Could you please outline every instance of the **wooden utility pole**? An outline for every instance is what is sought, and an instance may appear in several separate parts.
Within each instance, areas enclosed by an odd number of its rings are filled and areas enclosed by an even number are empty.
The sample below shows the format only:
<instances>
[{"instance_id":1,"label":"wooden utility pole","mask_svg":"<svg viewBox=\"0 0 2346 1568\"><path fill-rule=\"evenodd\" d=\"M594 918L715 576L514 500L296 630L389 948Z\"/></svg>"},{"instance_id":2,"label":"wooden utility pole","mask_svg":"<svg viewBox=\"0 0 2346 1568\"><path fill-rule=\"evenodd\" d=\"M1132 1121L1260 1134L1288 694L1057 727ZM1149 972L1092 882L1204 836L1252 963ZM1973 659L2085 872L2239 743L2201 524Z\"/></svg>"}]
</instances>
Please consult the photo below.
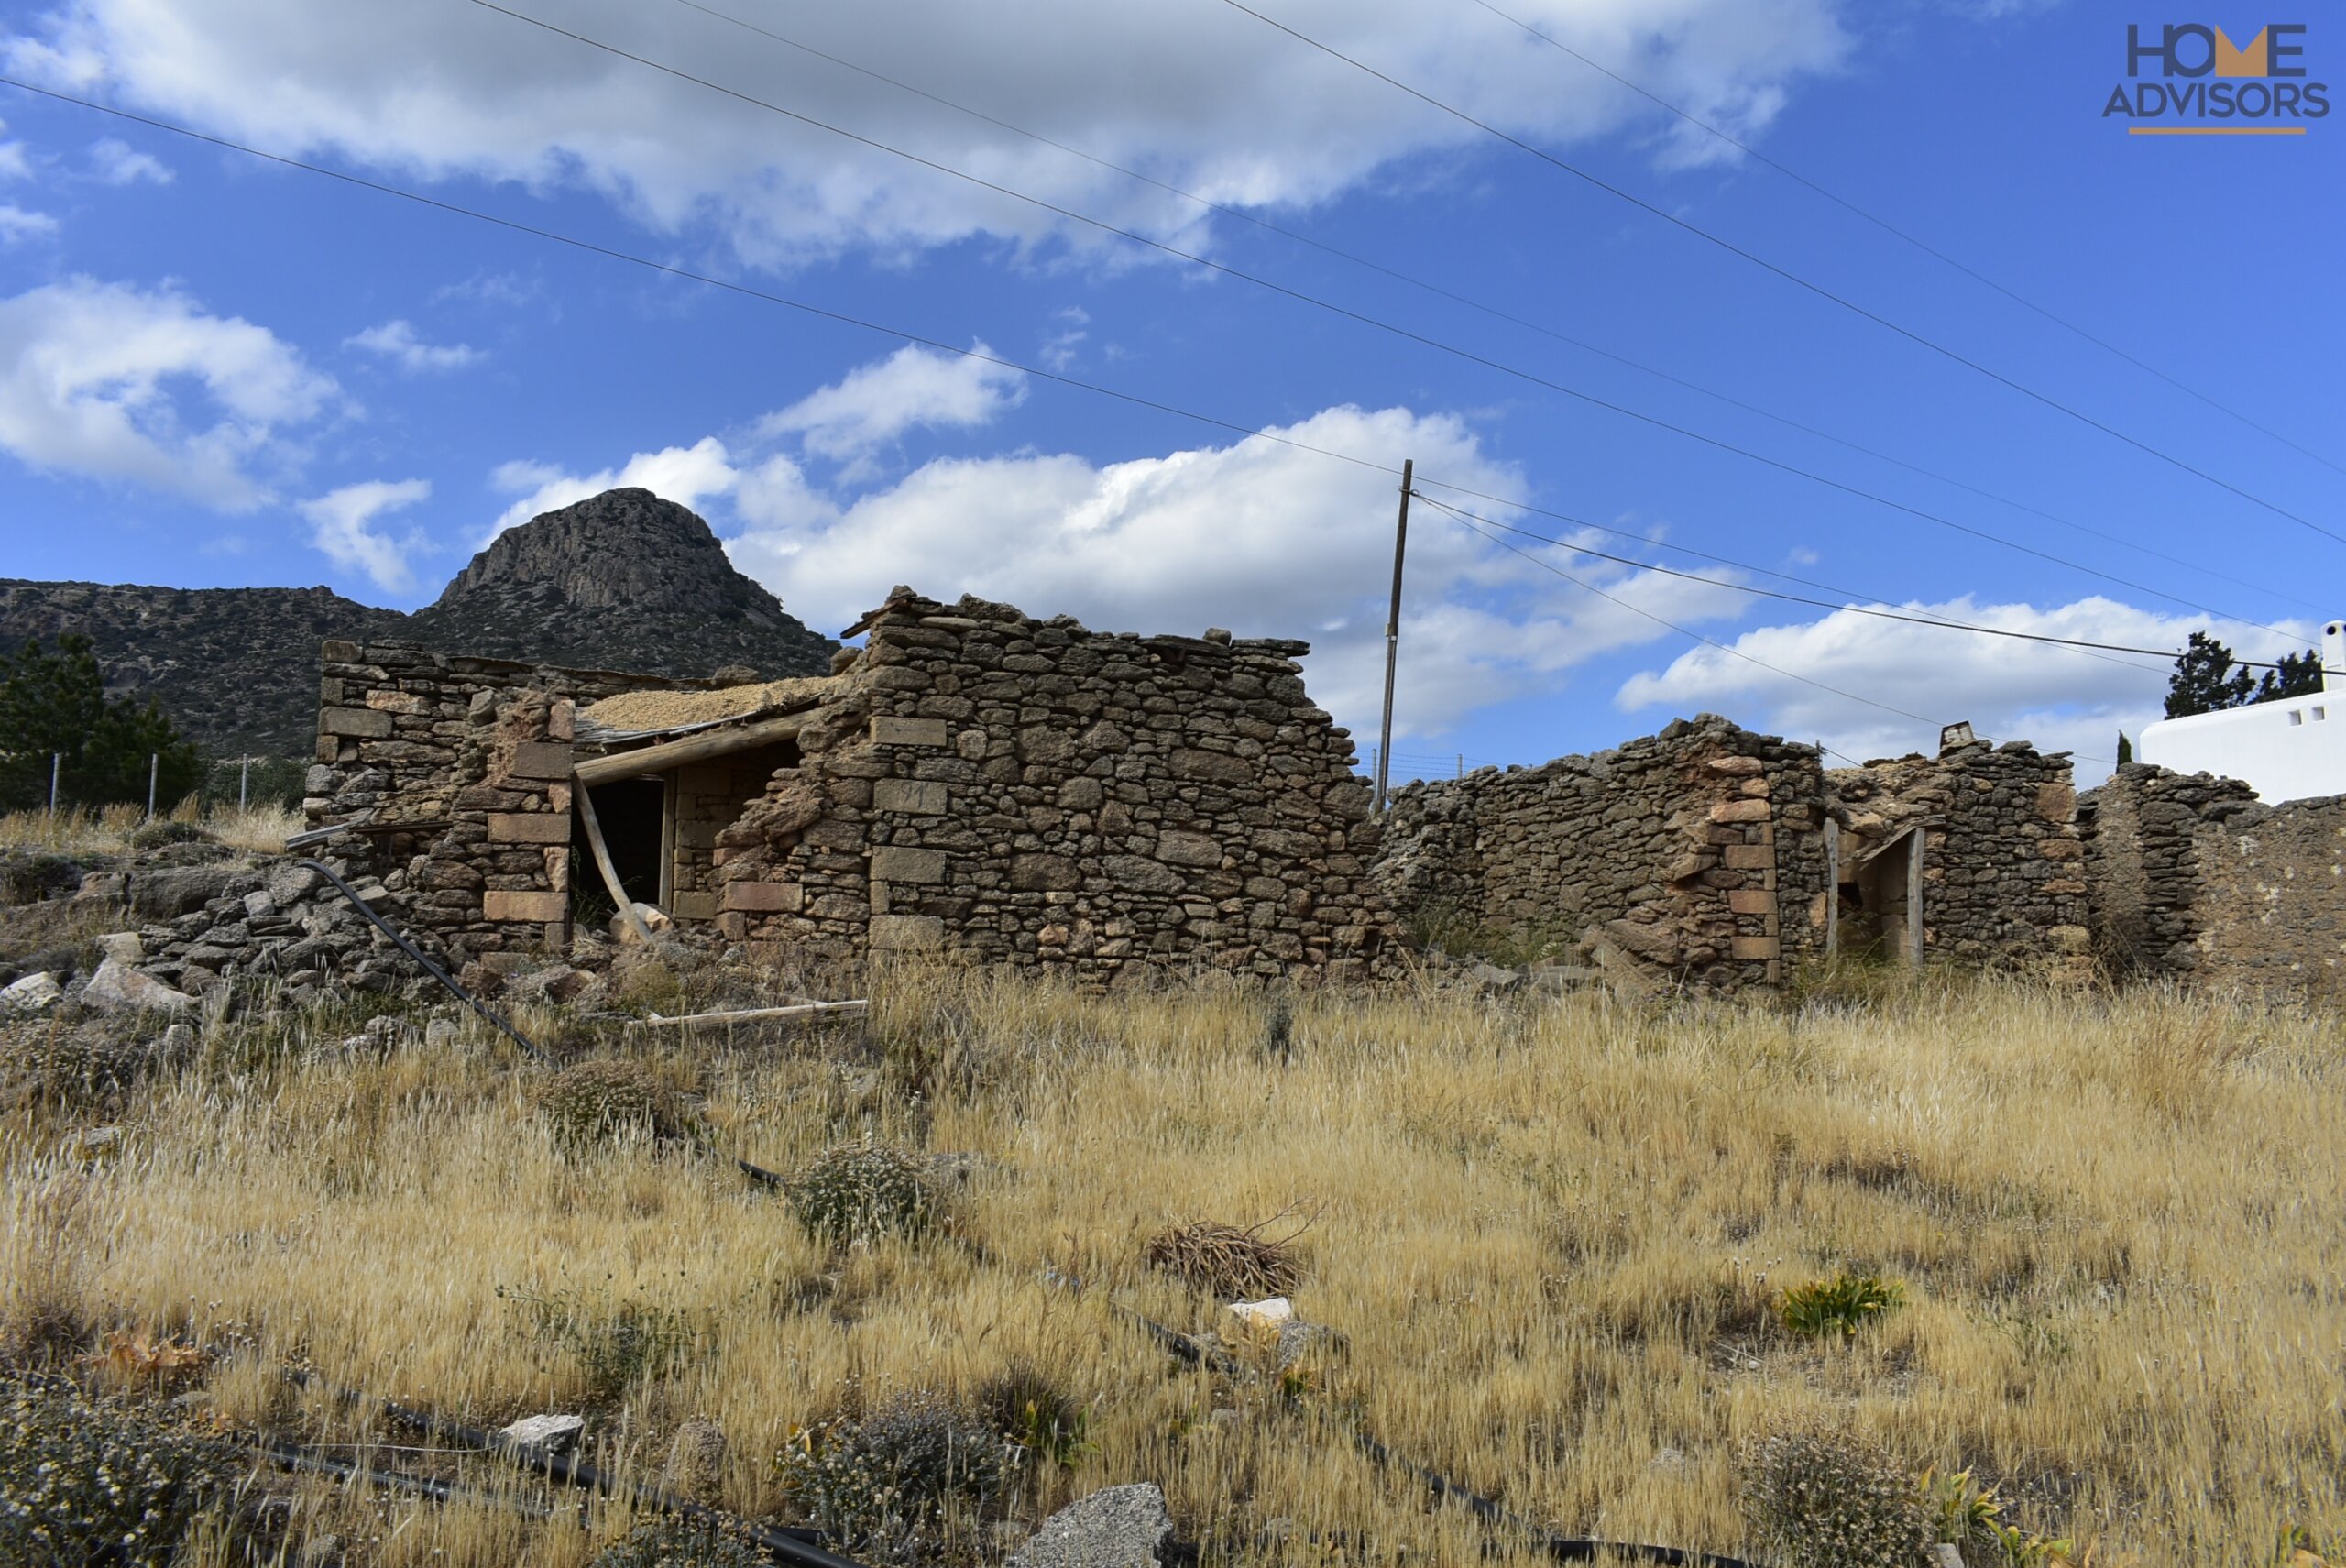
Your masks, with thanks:
<instances>
[{"instance_id":1,"label":"wooden utility pole","mask_svg":"<svg viewBox=\"0 0 2346 1568\"><path fill-rule=\"evenodd\" d=\"M1375 781L1375 811L1380 817L1386 810L1391 751L1394 693L1398 653L1398 623L1401 612L1407 525L1413 478L1413 459L1405 459L1401 480L1389 615L1386 632L1387 649L1381 730Z\"/></svg>"}]
</instances>

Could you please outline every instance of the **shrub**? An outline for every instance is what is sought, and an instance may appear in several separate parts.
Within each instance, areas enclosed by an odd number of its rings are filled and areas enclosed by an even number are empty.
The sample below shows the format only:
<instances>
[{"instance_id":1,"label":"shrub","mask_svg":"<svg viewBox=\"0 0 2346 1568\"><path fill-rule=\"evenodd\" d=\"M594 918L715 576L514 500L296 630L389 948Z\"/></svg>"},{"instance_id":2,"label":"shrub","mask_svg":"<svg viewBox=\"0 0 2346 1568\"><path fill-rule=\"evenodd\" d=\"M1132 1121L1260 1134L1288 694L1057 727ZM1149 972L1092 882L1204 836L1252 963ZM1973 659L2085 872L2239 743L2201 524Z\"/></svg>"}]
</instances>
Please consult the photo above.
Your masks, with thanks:
<instances>
[{"instance_id":1,"label":"shrub","mask_svg":"<svg viewBox=\"0 0 2346 1568\"><path fill-rule=\"evenodd\" d=\"M537 1111L552 1129L556 1144L574 1154L631 1135L666 1139L682 1136L685 1125L671 1094L642 1063L624 1058L597 1058L577 1062L558 1071L539 1093Z\"/></svg>"},{"instance_id":2,"label":"shrub","mask_svg":"<svg viewBox=\"0 0 2346 1568\"><path fill-rule=\"evenodd\" d=\"M1030 1364L1016 1363L980 1388L976 1406L998 1435L1036 1462L1069 1467L1093 1451L1087 1438L1088 1412L1084 1406Z\"/></svg>"},{"instance_id":3,"label":"shrub","mask_svg":"<svg viewBox=\"0 0 2346 1568\"><path fill-rule=\"evenodd\" d=\"M900 1395L871 1412L847 1415L795 1435L779 1458L786 1486L803 1515L845 1552L897 1568L937 1562L1003 1498L1011 1468L1002 1437L931 1392Z\"/></svg>"},{"instance_id":4,"label":"shrub","mask_svg":"<svg viewBox=\"0 0 2346 1568\"><path fill-rule=\"evenodd\" d=\"M1819 1426L1770 1434L1743 1455L1743 1487L1748 1523L1778 1568L1917 1568L1931 1540L1924 1503L1912 1478L1878 1447L1839 1429Z\"/></svg>"},{"instance_id":5,"label":"shrub","mask_svg":"<svg viewBox=\"0 0 2346 1568\"><path fill-rule=\"evenodd\" d=\"M943 1217L943 1204L926 1163L906 1151L890 1146L863 1141L832 1146L791 1179L786 1190L791 1205L811 1235L837 1245L889 1236L917 1237L934 1227Z\"/></svg>"},{"instance_id":6,"label":"shrub","mask_svg":"<svg viewBox=\"0 0 2346 1568\"><path fill-rule=\"evenodd\" d=\"M167 818L161 818L142 826L130 834L128 843L134 850L151 850L179 844L213 841L213 836L191 823Z\"/></svg>"},{"instance_id":7,"label":"shrub","mask_svg":"<svg viewBox=\"0 0 2346 1568\"><path fill-rule=\"evenodd\" d=\"M231 1451L146 1420L122 1402L93 1403L63 1384L0 1383L0 1562L45 1568L101 1563L128 1568L164 1568L191 1524L225 1493L239 1466Z\"/></svg>"},{"instance_id":8,"label":"shrub","mask_svg":"<svg viewBox=\"0 0 2346 1568\"><path fill-rule=\"evenodd\" d=\"M640 1523L627 1537L608 1546L590 1560L589 1568L770 1568L770 1558L751 1541L705 1524L663 1517Z\"/></svg>"},{"instance_id":9,"label":"shrub","mask_svg":"<svg viewBox=\"0 0 2346 1568\"><path fill-rule=\"evenodd\" d=\"M1173 1226L1149 1240L1145 1250L1145 1262L1222 1299L1286 1294L1298 1287L1303 1275L1292 1249L1292 1236L1275 1241L1261 1234L1280 1216L1245 1230L1209 1220Z\"/></svg>"},{"instance_id":10,"label":"shrub","mask_svg":"<svg viewBox=\"0 0 2346 1568\"><path fill-rule=\"evenodd\" d=\"M607 1292L562 1291L544 1296L500 1286L496 1293L530 1314L537 1338L576 1358L590 1398L613 1403L639 1381L673 1373L693 1355L702 1338L696 1323L682 1310L641 1299L613 1302Z\"/></svg>"},{"instance_id":11,"label":"shrub","mask_svg":"<svg viewBox=\"0 0 2346 1568\"><path fill-rule=\"evenodd\" d=\"M1853 1275L1845 1270L1832 1277L1785 1289L1781 1309L1781 1322L1788 1332L1805 1336L1854 1336L1862 1326L1881 1317L1903 1302L1903 1287L1869 1273Z\"/></svg>"}]
</instances>

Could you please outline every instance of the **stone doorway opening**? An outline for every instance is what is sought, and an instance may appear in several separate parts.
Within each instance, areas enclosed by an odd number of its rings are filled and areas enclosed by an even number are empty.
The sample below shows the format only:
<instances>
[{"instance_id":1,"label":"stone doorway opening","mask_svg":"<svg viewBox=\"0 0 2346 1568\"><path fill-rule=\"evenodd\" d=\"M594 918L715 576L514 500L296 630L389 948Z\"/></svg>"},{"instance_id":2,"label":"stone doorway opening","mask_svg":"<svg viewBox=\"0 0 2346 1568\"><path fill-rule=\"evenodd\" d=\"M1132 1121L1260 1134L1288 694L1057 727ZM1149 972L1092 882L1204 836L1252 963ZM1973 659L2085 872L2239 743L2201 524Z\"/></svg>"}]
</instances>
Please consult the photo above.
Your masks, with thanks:
<instances>
[{"instance_id":1,"label":"stone doorway opening","mask_svg":"<svg viewBox=\"0 0 2346 1568\"><path fill-rule=\"evenodd\" d=\"M595 815L620 883L631 901L656 905L662 901L667 828L667 782L658 775L614 780L588 786ZM600 902L609 900L580 818L574 817L572 886Z\"/></svg>"},{"instance_id":2,"label":"stone doorway opening","mask_svg":"<svg viewBox=\"0 0 2346 1568\"><path fill-rule=\"evenodd\" d=\"M1915 965L1922 959L1923 922L1921 918L1923 851L1922 829L1907 829L1863 851L1838 868L1833 948L1849 957Z\"/></svg>"}]
</instances>

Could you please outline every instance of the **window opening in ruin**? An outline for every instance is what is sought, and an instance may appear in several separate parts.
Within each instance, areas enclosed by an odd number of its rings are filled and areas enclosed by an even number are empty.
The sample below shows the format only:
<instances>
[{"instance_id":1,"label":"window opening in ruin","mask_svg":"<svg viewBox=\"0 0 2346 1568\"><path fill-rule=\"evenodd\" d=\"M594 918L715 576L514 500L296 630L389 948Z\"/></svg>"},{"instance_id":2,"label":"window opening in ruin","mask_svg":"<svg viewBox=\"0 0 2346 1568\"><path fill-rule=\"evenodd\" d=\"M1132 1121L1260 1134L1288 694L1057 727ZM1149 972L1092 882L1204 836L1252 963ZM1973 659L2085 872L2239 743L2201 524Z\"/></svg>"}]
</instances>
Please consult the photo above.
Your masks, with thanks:
<instances>
[{"instance_id":1,"label":"window opening in ruin","mask_svg":"<svg viewBox=\"0 0 2346 1568\"><path fill-rule=\"evenodd\" d=\"M2302 713L2296 710L2291 710L2288 715L2288 722L2291 727L2300 727L2304 721Z\"/></svg>"},{"instance_id":2,"label":"window opening in ruin","mask_svg":"<svg viewBox=\"0 0 2346 1568\"><path fill-rule=\"evenodd\" d=\"M664 842L666 839L666 782L657 775L614 781L590 787L597 819L621 884L632 901L656 905L661 897ZM574 818L572 885L598 905L609 901L580 822Z\"/></svg>"},{"instance_id":3,"label":"window opening in ruin","mask_svg":"<svg viewBox=\"0 0 2346 1568\"><path fill-rule=\"evenodd\" d=\"M1832 938L1835 950L1854 958L1902 963L1919 963L1921 953L1919 906L1922 837L1919 829L1910 828L1838 867Z\"/></svg>"}]
</instances>

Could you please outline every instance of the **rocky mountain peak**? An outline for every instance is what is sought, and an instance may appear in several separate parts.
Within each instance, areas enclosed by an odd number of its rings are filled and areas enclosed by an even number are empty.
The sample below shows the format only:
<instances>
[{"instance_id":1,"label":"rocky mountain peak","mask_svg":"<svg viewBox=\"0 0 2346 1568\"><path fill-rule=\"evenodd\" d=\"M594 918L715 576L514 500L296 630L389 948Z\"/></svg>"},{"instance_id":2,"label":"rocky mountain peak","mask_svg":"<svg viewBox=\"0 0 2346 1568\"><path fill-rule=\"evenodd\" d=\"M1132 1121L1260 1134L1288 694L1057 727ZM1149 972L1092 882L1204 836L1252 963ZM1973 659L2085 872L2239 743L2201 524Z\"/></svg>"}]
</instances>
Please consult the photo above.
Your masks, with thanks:
<instances>
[{"instance_id":1,"label":"rocky mountain peak","mask_svg":"<svg viewBox=\"0 0 2346 1568\"><path fill-rule=\"evenodd\" d=\"M771 593L736 570L708 524L694 511L644 488L616 488L537 517L498 536L448 586L431 611L449 611L483 594L503 598L515 588L583 610L622 609L740 616L767 624L779 623L783 608Z\"/></svg>"}]
</instances>

